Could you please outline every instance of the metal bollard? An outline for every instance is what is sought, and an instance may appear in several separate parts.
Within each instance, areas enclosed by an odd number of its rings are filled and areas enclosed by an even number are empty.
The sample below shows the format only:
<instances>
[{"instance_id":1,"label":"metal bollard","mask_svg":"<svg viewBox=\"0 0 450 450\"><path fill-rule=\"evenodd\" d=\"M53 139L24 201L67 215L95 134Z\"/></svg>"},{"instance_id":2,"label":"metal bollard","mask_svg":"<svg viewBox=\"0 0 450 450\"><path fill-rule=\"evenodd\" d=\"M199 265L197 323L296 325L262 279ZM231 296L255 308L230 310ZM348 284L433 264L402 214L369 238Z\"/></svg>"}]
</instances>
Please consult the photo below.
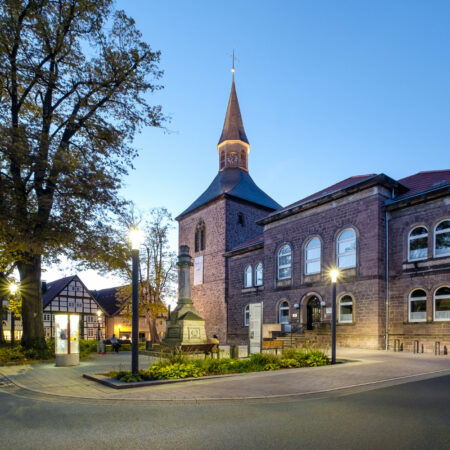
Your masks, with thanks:
<instances>
[{"instance_id":1,"label":"metal bollard","mask_svg":"<svg viewBox=\"0 0 450 450\"><path fill-rule=\"evenodd\" d=\"M435 342L435 354L436 356L440 355L440 342Z\"/></svg>"}]
</instances>

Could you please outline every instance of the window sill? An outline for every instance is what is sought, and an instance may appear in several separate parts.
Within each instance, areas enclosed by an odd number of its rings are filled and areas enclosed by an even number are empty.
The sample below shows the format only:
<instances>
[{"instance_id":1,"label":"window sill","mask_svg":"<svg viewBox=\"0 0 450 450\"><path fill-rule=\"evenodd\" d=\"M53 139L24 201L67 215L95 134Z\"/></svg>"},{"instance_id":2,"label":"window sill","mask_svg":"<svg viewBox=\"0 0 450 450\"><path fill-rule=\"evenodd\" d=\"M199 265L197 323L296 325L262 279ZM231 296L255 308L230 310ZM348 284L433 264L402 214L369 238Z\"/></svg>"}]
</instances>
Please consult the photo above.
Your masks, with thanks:
<instances>
[{"instance_id":1,"label":"window sill","mask_svg":"<svg viewBox=\"0 0 450 450\"><path fill-rule=\"evenodd\" d=\"M251 293L256 293L262 290L264 290L264 287L262 286L254 286L250 287L246 287L240 290L242 294Z\"/></svg>"},{"instance_id":2,"label":"window sill","mask_svg":"<svg viewBox=\"0 0 450 450\"><path fill-rule=\"evenodd\" d=\"M281 288L290 287L292 283L292 279L290 278L287 279L279 280L276 281L276 288Z\"/></svg>"},{"instance_id":3,"label":"window sill","mask_svg":"<svg viewBox=\"0 0 450 450\"><path fill-rule=\"evenodd\" d=\"M355 325L355 322L337 322L337 325L341 326L342 325L347 326L351 325Z\"/></svg>"}]
</instances>

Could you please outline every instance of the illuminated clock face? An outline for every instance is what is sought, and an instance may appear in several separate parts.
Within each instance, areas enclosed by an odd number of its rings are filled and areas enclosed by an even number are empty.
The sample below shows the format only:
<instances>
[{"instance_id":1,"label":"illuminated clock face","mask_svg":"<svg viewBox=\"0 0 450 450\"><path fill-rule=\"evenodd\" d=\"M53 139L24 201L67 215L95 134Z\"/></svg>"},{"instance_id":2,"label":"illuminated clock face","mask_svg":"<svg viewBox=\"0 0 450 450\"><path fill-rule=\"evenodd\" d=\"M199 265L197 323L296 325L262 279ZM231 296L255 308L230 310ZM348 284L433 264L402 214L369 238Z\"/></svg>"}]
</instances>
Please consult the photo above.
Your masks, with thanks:
<instances>
[{"instance_id":1,"label":"illuminated clock face","mask_svg":"<svg viewBox=\"0 0 450 450\"><path fill-rule=\"evenodd\" d=\"M228 165L238 165L238 157L237 153L229 153L227 156L227 161Z\"/></svg>"}]
</instances>

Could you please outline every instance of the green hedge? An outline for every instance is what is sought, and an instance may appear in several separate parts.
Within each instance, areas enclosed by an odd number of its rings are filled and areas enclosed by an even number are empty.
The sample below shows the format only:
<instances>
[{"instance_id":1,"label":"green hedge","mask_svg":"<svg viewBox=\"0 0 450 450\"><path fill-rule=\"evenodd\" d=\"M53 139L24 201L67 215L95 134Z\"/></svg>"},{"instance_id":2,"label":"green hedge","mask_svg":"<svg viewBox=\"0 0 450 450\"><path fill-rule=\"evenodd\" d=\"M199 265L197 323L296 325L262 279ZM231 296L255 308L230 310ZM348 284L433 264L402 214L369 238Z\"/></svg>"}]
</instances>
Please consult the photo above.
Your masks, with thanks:
<instances>
[{"instance_id":1,"label":"green hedge","mask_svg":"<svg viewBox=\"0 0 450 450\"><path fill-rule=\"evenodd\" d=\"M12 346L8 343L0 346L0 365L13 365L31 363L35 362L52 360L55 356L55 344L54 340L46 340L47 348L43 350L24 349L19 342ZM97 351L97 340L80 340L79 345L80 355L80 359L88 359L91 353Z\"/></svg>"},{"instance_id":2,"label":"green hedge","mask_svg":"<svg viewBox=\"0 0 450 450\"><path fill-rule=\"evenodd\" d=\"M180 355L152 364L148 370L140 370L137 375L132 375L130 371L114 371L109 373L110 377L121 381L128 382L151 380L157 380L178 379L235 373L244 373L249 372L278 370L284 368L315 367L329 364L329 359L321 350L299 349L294 349L286 352L280 357L269 354L252 354L249 359L242 360L238 360L226 358L220 359L189 360Z\"/></svg>"}]
</instances>

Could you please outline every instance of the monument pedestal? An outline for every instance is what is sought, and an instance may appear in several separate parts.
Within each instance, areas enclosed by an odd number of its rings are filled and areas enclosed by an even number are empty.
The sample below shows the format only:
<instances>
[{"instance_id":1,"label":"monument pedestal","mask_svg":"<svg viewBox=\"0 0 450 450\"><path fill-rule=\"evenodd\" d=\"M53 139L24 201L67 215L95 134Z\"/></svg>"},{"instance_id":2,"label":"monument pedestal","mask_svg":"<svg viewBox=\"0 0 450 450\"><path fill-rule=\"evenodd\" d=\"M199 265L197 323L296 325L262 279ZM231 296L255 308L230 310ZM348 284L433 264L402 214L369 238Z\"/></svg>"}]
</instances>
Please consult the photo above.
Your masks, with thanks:
<instances>
[{"instance_id":1,"label":"monument pedestal","mask_svg":"<svg viewBox=\"0 0 450 450\"><path fill-rule=\"evenodd\" d=\"M172 346L204 344L208 343L205 328L205 321L199 316L191 299L190 278L190 267L193 265L191 259L188 246L180 246L180 253L178 257L179 276L178 280L179 290L179 296L177 308L171 313L169 318L166 322L167 326L166 333L163 342Z\"/></svg>"}]
</instances>

